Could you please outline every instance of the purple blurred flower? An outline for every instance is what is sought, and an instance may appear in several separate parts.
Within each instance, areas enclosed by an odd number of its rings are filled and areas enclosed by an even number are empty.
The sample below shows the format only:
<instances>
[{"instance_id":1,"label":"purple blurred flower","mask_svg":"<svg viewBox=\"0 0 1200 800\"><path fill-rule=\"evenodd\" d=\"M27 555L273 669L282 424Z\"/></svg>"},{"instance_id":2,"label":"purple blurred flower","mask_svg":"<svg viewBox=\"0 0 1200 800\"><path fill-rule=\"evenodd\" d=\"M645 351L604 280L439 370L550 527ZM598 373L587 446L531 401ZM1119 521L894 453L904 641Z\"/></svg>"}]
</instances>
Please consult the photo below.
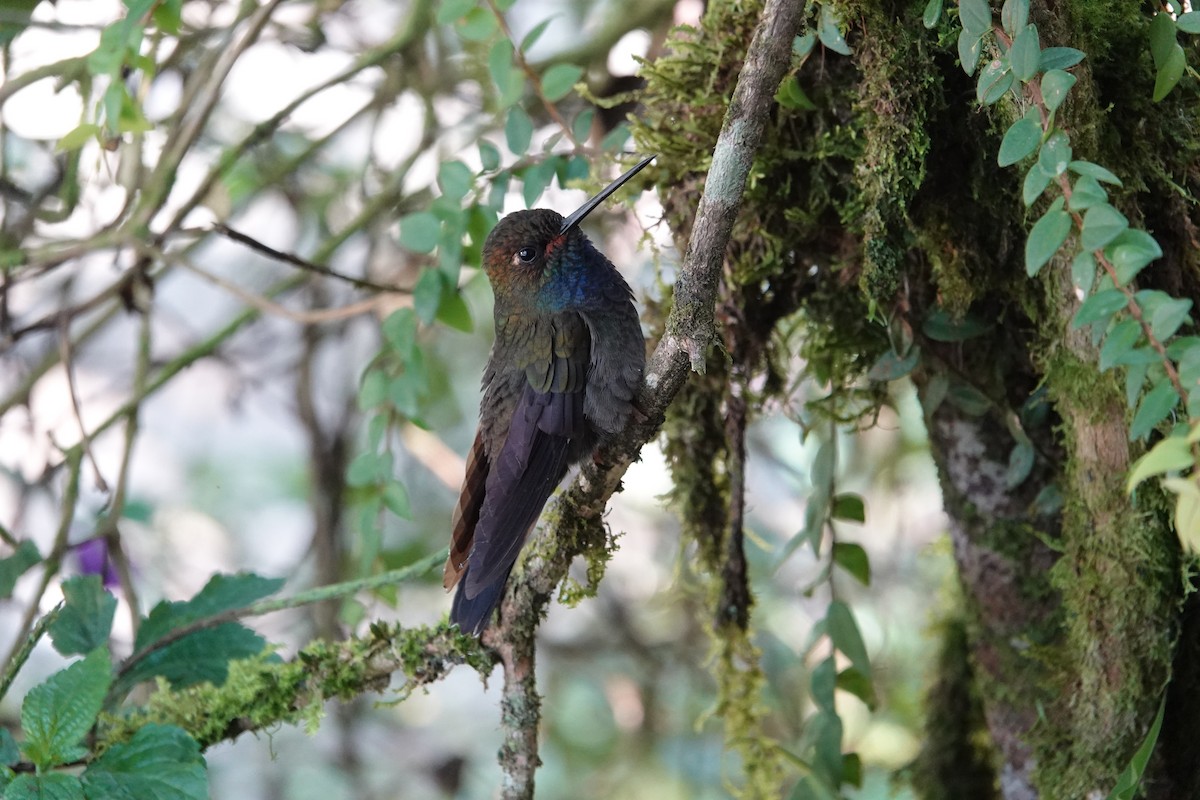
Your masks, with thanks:
<instances>
[{"instance_id":1,"label":"purple blurred flower","mask_svg":"<svg viewBox=\"0 0 1200 800\"><path fill-rule=\"evenodd\" d=\"M93 574L101 576L105 588L112 589L119 585L119 578L108 552L107 540L102 537L87 540L75 546L75 554L79 562L79 569L84 574Z\"/></svg>"}]
</instances>

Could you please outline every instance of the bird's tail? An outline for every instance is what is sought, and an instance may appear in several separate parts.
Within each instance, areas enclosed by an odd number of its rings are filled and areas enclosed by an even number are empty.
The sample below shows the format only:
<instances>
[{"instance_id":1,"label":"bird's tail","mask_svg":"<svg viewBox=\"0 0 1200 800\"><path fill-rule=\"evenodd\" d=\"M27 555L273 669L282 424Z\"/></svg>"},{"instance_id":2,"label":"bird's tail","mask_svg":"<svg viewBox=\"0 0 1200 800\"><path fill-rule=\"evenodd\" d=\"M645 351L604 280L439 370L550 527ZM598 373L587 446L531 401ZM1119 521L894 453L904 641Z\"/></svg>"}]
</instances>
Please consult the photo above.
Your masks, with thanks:
<instances>
[{"instance_id":1,"label":"bird's tail","mask_svg":"<svg viewBox=\"0 0 1200 800\"><path fill-rule=\"evenodd\" d=\"M473 598L468 598L466 592L468 580L459 580L450 613L450 622L457 625L464 632L477 637L487 628L500 601L507 582L508 572L503 579L487 585Z\"/></svg>"}]
</instances>

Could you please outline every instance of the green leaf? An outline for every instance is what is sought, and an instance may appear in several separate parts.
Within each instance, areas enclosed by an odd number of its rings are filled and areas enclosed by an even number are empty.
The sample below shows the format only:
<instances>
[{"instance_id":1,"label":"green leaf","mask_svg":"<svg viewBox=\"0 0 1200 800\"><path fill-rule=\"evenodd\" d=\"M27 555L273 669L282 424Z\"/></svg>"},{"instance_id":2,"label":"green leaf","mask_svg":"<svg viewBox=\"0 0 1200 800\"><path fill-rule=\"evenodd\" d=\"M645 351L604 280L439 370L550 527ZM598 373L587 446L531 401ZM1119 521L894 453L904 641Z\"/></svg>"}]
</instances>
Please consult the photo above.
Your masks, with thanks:
<instances>
[{"instance_id":1,"label":"green leaf","mask_svg":"<svg viewBox=\"0 0 1200 800\"><path fill-rule=\"evenodd\" d=\"M802 89L797 76L793 76L784 80L781 84L775 99L784 108L793 109L812 110L818 108Z\"/></svg>"},{"instance_id":2,"label":"green leaf","mask_svg":"<svg viewBox=\"0 0 1200 800\"><path fill-rule=\"evenodd\" d=\"M473 332L473 320L468 306L458 289L451 285L444 285L437 312L437 320L451 327L465 333Z\"/></svg>"},{"instance_id":3,"label":"green leaf","mask_svg":"<svg viewBox=\"0 0 1200 800\"><path fill-rule=\"evenodd\" d=\"M85 654L107 644L117 604L116 598L104 589L101 578L95 574L70 578L61 585L66 603L60 613L48 628L55 650L64 655Z\"/></svg>"},{"instance_id":4,"label":"green leaf","mask_svg":"<svg viewBox=\"0 0 1200 800\"><path fill-rule=\"evenodd\" d=\"M982 51L982 40L980 34L974 34L964 28L960 31L957 42L958 52L961 66L968 76L974 74Z\"/></svg>"},{"instance_id":5,"label":"green leaf","mask_svg":"<svg viewBox=\"0 0 1200 800\"><path fill-rule=\"evenodd\" d=\"M1084 250L1077 253L1072 262L1072 281L1074 285L1083 295L1087 295L1091 290L1096 274L1096 264L1093 254L1089 251Z\"/></svg>"},{"instance_id":6,"label":"green leaf","mask_svg":"<svg viewBox=\"0 0 1200 800\"><path fill-rule=\"evenodd\" d=\"M1109 183L1118 186L1123 186L1121 180L1114 174L1105 168L1101 166L1088 161L1076 160L1071 162L1068 166L1070 170L1080 175L1088 175L1103 183Z\"/></svg>"},{"instance_id":7,"label":"green leaf","mask_svg":"<svg viewBox=\"0 0 1200 800\"><path fill-rule=\"evenodd\" d=\"M400 233L399 242L404 248L416 253L431 253L437 245L441 229L441 222L436 216L428 212L418 212L403 216L400 221Z\"/></svg>"},{"instance_id":8,"label":"green leaf","mask_svg":"<svg viewBox=\"0 0 1200 800\"><path fill-rule=\"evenodd\" d=\"M1069 138L1062 130L1055 130L1042 144L1038 160L1039 165L1044 171L1053 176L1061 175L1068 167L1071 160L1072 151Z\"/></svg>"},{"instance_id":9,"label":"green leaf","mask_svg":"<svg viewBox=\"0 0 1200 800\"><path fill-rule=\"evenodd\" d=\"M1148 731L1145 738L1118 779L1106 800L1133 800L1137 795L1139 786L1155 747L1164 719L1167 700L1165 693L1157 714Z\"/></svg>"},{"instance_id":10,"label":"green leaf","mask_svg":"<svg viewBox=\"0 0 1200 800\"><path fill-rule=\"evenodd\" d=\"M1157 71L1152 100L1158 102L1165 98L1179 81L1186 70L1186 57L1181 45L1174 43L1165 63ZM1159 17L1166 16L1160 13Z\"/></svg>"},{"instance_id":11,"label":"green leaf","mask_svg":"<svg viewBox=\"0 0 1200 800\"><path fill-rule=\"evenodd\" d=\"M922 323L922 331L928 338L942 342L953 342L964 341L985 334L993 328L992 324L970 314L957 318L945 309L936 307L926 318Z\"/></svg>"},{"instance_id":12,"label":"green leaf","mask_svg":"<svg viewBox=\"0 0 1200 800\"><path fill-rule=\"evenodd\" d=\"M1012 124L1005 133L1000 146L998 156L998 166L1005 167L1016 163L1036 151L1041 141L1042 129L1032 117L1023 117Z\"/></svg>"},{"instance_id":13,"label":"green leaf","mask_svg":"<svg viewBox=\"0 0 1200 800\"><path fill-rule=\"evenodd\" d=\"M1008 489L1014 489L1022 484L1029 477L1035 462L1035 450L1028 439L1021 439L1010 452L1009 460L1005 478L1005 482Z\"/></svg>"},{"instance_id":14,"label":"green leaf","mask_svg":"<svg viewBox=\"0 0 1200 800\"><path fill-rule=\"evenodd\" d=\"M1133 464L1127 480L1127 492L1131 494L1140 483L1151 477L1177 471L1182 472L1189 471L1196 465L1191 449L1191 445L1184 436L1171 436L1160 441Z\"/></svg>"},{"instance_id":15,"label":"green leaf","mask_svg":"<svg viewBox=\"0 0 1200 800\"><path fill-rule=\"evenodd\" d=\"M815 47L817 40L816 35L810 32L793 38L793 54L802 60L806 59L811 53ZM940 2L940 0L931 0L931 2Z\"/></svg>"},{"instance_id":16,"label":"green leaf","mask_svg":"<svg viewBox=\"0 0 1200 800\"><path fill-rule=\"evenodd\" d=\"M834 702L837 672L835 658L831 655L817 664L813 669L810 677L811 697L814 704L820 709L831 711L835 708Z\"/></svg>"},{"instance_id":17,"label":"green leaf","mask_svg":"<svg viewBox=\"0 0 1200 800\"><path fill-rule=\"evenodd\" d=\"M1072 328L1079 328L1088 324L1106 320L1118 311L1126 307L1127 301L1126 296L1118 289L1107 289L1090 296L1082 303L1072 322Z\"/></svg>"},{"instance_id":18,"label":"green leaf","mask_svg":"<svg viewBox=\"0 0 1200 800\"><path fill-rule=\"evenodd\" d=\"M835 542L833 548L833 556L834 562L844 569L866 587L870 585L870 566L869 559L864 549L857 544L842 542Z\"/></svg>"},{"instance_id":19,"label":"green leaf","mask_svg":"<svg viewBox=\"0 0 1200 800\"><path fill-rule=\"evenodd\" d=\"M896 380L909 374L918 364L920 357L920 347L914 346L910 350L907 356L901 357L893 351L885 352L868 371L867 376L869 380L882 382Z\"/></svg>"},{"instance_id":20,"label":"green leaf","mask_svg":"<svg viewBox=\"0 0 1200 800\"><path fill-rule=\"evenodd\" d=\"M266 645L265 639L239 623L229 622L209 628L200 629L149 653L130 668L120 681L120 687L126 688L156 676L163 676L177 688L207 681L219 686L225 682L229 661L261 654ZM239 573L234 575L214 575L194 598L184 601L158 603L139 628L134 647L135 652L143 651L174 631L212 616L245 607L277 591L284 583L284 579L269 579L250 573Z\"/></svg>"},{"instance_id":21,"label":"green leaf","mask_svg":"<svg viewBox=\"0 0 1200 800\"><path fill-rule=\"evenodd\" d=\"M1085 53L1074 48L1066 47L1048 47L1041 50L1039 69L1045 73L1055 69L1064 70L1081 62L1085 57Z\"/></svg>"},{"instance_id":22,"label":"green leaf","mask_svg":"<svg viewBox=\"0 0 1200 800\"><path fill-rule=\"evenodd\" d=\"M442 276L434 269L424 269L421 274L413 290L413 307L419 319L426 325L432 324L436 318L442 295L443 283Z\"/></svg>"},{"instance_id":23,"label":"green leaf","mask_svg":"<svg viewBox=\"0 0 1200 800\"><path fill-rule=\"evenodd\" d=\"M79 758L87 751L78 745L95 723L112 680L112 668L107 647L100 647L82 659L49 677L45 682L30 690L22 704L21 723L25 738L24 753L41 770Z\"/></svg>"},{"instance_id":24,"label":"green leaf","mask_svg":"<svg viewBox=\"0 0 1200 800\"><path fill-rule=\"evenodd\" d=\"M436 17L437 25L442 26L449 25L463 16L475 6L476 0L443 0L438 5Z\"/></svg>"},{"instance_id":25,"label":"green leaf","mask_svg":"<svg viewBox=\"0 0 1200 800\"><path fill-rule=\"evenodd\" d=\"M0 560L0 597L6 598L11 597L16 581L27 571L41 561L41 557L35 544L29 540L22 540L13 554Z\"/></svg>"},{"instance_id":26,"label":"green leaf","mask_svg":"<svg viewBox=\"0 0 1200 800\"><path fill-rule=\"evenodd\" d=\"M1039 68L1041 48L1038 32L1036 25L1027 25L1018 32L1013 40L1009 53L1009 58L1014 76L1023 82L1027 82L1037 74Z\"/></svg>"},{"instance_id":27,"label":"green leaf","mask_svg":"<svg viewBox=\"0 0 1200 800\"><path fill-rule=\"evenodd\" d=\"M25 774L19 775L5 788L4 795L5 800L85 800L83 785L78 777L64 773L49 773L37 775ZM96 798L96 800L106 800L106 798Z\"/></svg>"},{"instance_id":28,"label":"green leaf","mask_svg":"<svg viewBox=\"0 0 1200 800\"><path fill-rule=\"evenodd\" d=\"M1025 205L1029 208L1042 195L1053 177L1042 170L1038 163L1034 162L1025 176L1022 189L1022 198Z\"/></svg>"},{"instance_id":29,"label":"green leaf","mask_svg":"<svg viewBox=\"0 0 1200 800\"><path fill-rule=\"evenodd\" d=\"M1102 372L1107 370L1119 363L1119 359L1135 347L1142 335L1141 325L1134 319L1126 319L1116 324L1105 338L1104 344L1099 353L1099 367Z\"/></svg>"},{"instance_id":30,"label":"green leaf","mask_svg":"<svg viewBox=\"0 0 1200 800\"><path fill-rule=\"evenodd\" d=\"M385 400L387 375L380 369L369 369L364 373L357 400L359 409L365 411L375 408Z\"/></svg>"},{"instance_id":31,"label":"green leaf","mask_svg":"<svg viewBox=\"0 0 1200 800\"><path fill-rule=\"evenodd\" d=\"M1005 58L991 60L980 73L977 86L977 100L984 105L991 105L998 101L1011 87L1014 81L1014 77Z\"/></svg>"},{"instance_id":32,"label":"green leaf","mask_svg":"<svg viewBox=\"0 0 1200 800\"><path fill-rule=\"evenodd\" d=\"M1163 66L1167 63L1174 48L1178 46L1176 35L1176 24L1171 14L1160 12L1153 17L1149 27L1149 43L1154 64L1157 70L1162 70Z\"/></svg>"},{"instance_id":33,"label":"green leaf","mask_svg":"<svg viewBox=\"0 0 1200 800\"><path fill-rule=\"evenodd\" d=\"M826 614L827 632L835 648L849 658L854 667L866 676L870 677L870 664L867 652L855 619L848 605L841 601L832 601Z\"/></svg>"},{"instance_id":34,"label":"green leaf","mask_svg":"<svg viewBox=\"0 0 1200 800\"><path fill-rule=\"evenodd\" d=\"M1061 106L1070 90L1076 82L1076 76L1059 69L1046 71L1041 80L1041 89L1044 100L1049 111L1053 112Z\"/></svg>"},{"instance_id":35,"label":"green leaf","mask_svg":"<svg viewBox=\"0 0 1200 800\"><path fill-rule=\"evenodd\" d=\"M79 148L89 141L98 138L102 130L98 125L91 123L82 123L60 138L55 149L60 152L68 152Z\"/></svg>"},{"instance_id":36,"label":"green leaf","mask_svg":"<svg viewBox=\"0 0 1200 800\"><path fill-rule=\"evenodd\" d=\"M548 102L556 102L570 93L575 84L579 81L583 74L582 68L572 64L555 64L545 71L541 77L543 94Z\"/></svg>"},{"instance_id":37,"label":"green leaf","mask_svg":"<svg viewBox=\"0 0 1200 800\"><path fill-rule=\"evenodd\" d=\"M531 49L540 38L557 14L545 19L536 25L524 36L520 44L520 51L525 52Z\"/></svg>"},{"instance_id":38,"label":"green leaf","mask_svg":"<svg viewBox=\"0 0 1200 800\"><path fill-rule=\"evenodd\" d=\"M525 72L513 65L514 52L511 42L506 38L500 38L490 48L488 60L489 72L498 90L497 106L502 109L510 107L520 99L525 87Z\"/></svg>"},{"instance_id":39,"label":"green leaf","mask_svg":"<svg viewBox=\"0 0 1200 800\"><path fill-rule=\"evenodd\" d=\"M964 29L979 37L990 31L992 26L992 16L987 0L961 0L959 6L960 21Z\"/></svg>"},{"instance_id":40,"label":"green leaf","mask_svg":"<svg viewBox=\"0 0 1200 800\"><path fill-rule=\"evenodd\" d=\"M849 667L837 674L836 687L857 697L873 711L876 705L876 699L874 689L870 678L855 668Z\"/></svg>"},{"instance_id":41,"label":"green leaf","mask_svg":"<svg viewBox=\"0 0 1200 800\"><path fill-rule=\"evenodd\" d=\"M825 47L838 53L847 56L851 55L851 51L840 29L840 20L830 4L822 4L820 8L818 35L821 42Z\"/></svg>"},{"instance_id":42,"label":"green leaf","mask_svg":"<svg viewBox=\"0 0 1200 800\"><path fill-rule=\"evenodd\" d=\"M595 113L593 108L586 108L578 114L572 124L572 133L575 139L580 142L586 142L589 138L591 134Z\"/></svg>"},{"instance_id":43,"label":"green leaf","mask_svg":"<svg viewBox=\"0 0 1200 800\"><path fill-rule=\"evenodd\" d=\"M935 27L941 19L943 7L943 0L929 0L923 12L923 24L926 29L931 29Z\"/></svg>"},{"instance_id":44,"label":"green leaf","mask_svg":"<svg viewBox=\"0 0 1200 800\"><path fill-rule=\"evenodd\" d=\"M474 7L454 23L455 27L462 38L468 41L482 41L491 37L498 29L498 24L496 18L491 11L482 7Z\"/></svg>"},{"instance_id":45,"label":"green leaf","mask_svg":"<svg viewBox=\"0 0 1200 800\"><path fill-rule=\"evenodd\" d=\"M860 496L852 493L844 493L835 497L831 511L831 518L847 521L861 523L865 523L865 508L863 500Z\"/></svg>"},{"instance_id":46,"label":"green leaf","mask_svg":"<svg viewBox=\"0 0 1200 800\"><path fill-rule=\"evenodd\" d=\"M1106 203L1095 205L1088 209L1084 216L1080 238L1081 246L1085 249L1095 251L1103 248L1115 239L1128 228L1128 220L1111 205Z\"/></svg>"},{"instance_id":47,"label":"green leaf","mask_svg":"<svg viewBox=\"0 0 1200 800\"><path fill-rule=\"evenodd\" d=\"M1127 284L1147 265L1162 255L1162 251L1156 240L1147 232L1136 229L1127 229L1104 248L1105 255L1113 266L1121 286Z\"/></svg>"},{"instance_id":48,"label":"green leaf","mask_svg":"<svg viewBox=\"0 0 1200 800\"><path fill-rule=\"evenodd\" d=\"M438 175L438 184L442 191L444 196L457 203L461 201L473 187L473 175L470 169L460 161L455 160L440 164Z\"/></svg>"},{"instance_id":49,"label":"green leaf","mask_svg":"<svg viewBox=\"0 0 1200 800\"><path fill-rule=\"evenodd\" d=\"M961 382L954 382L947 389L946 399L953 406L969 416L980 416L992 408L992 404L988 397L971 385Z\"/></svg>"},{"instance_id":50,"label":"green leaf","mask_svg":"<svg viewBox=\"0 0 1200 800\"><path fill-rule=\"evenodd\" d=\"M557 157L549 157L540 164L535 165L526 170L523 179L522 194L527 207L532 207L542 195L547 187L552 183L556 173L557 165L562 161Z\"/></svg>"},{"instance_id":51,"label":"green leaf","mask_svg":"<svg viewBox=\"0 0 1200 800\"><path fill-rule=\"evenodd\" d=\"M1029 8L1029 0L1005 0L1001 13L1001 22L1004 29L1010 36L1014 36L1025 28L1028 22Z\"/></svg>"},{"instance_id":52,"label":"green leaf","mask_svg":"<svg viewBox=\"0 0 1200 800\"><path fill-rule=\"evenodd\" d=\"M1057 252L1071 231L1071 217L1066 211L1051 208L1035 224L1030 232L1025 249L1025 263L1027 274L1031 277L1035 276L1041 269Z\"/></svg>"},{"instance_id":53,"label":"green leaf","mask_svg":"<svg viewBox=\"0 0 1200 800\"><path fill-rule=\"evenodd\" d=\"M1173 298L1164 302L1155 309L1150 317L1150 325L1153 336L1161 342L1174 335L1184 323L1190 322L1189 312L1193 304L1192 299L1177 299Z\"/></svg>"},{"instance_id":54,"label":"green leaf","mask_svg":"<svg viewBox=\"0 0 1200 800\"><path fill-rule=\"evenodd\" d=\"M509 149L514 155L521 156L526 155L531 142L533 130L533 124L527 113L518 106L514 106L509 112L506 123L505 130L506 139Z\"/></svg>"},{"instance_id":55,"label":"green leaf","mask_svg":"<svg viewBox=\"0 0 1200 800\"><path fill-rule=\"evenodd\" d=\"M1134 416L1130 429L1130 441L1135 441L1146 437L1154 430L1156 426L1166 418L1176 406L1180 399L1173 386L1167 379L1162 378L1143 398Z\"/></svg>"},{"instance_id":56,"label":"green leaf","mask_svg":"<svg viewBox=\"0 0 1200 800\"><path fill-rule=\"evenodd\" d=\"M481 139L478 143L482 169L487 172L492 172L499 168L501 161L501 155L499 149L494 145L486 140Z\"/></svg>"},{"instance_id":57,"label":"green leaf","mask_svg":"<svg viewBox=\"0 0 1200 800\"><path fill-rule=\"evenodd\" d=\"M1084 211L1093 206L1109 202L1107 193L1096 179L1088 175L1082 175L1077 178L1073 188L1069 204L1072 211Z\"/></svg>"},{"instance_id":58,"label":"green leaf","mask_svg":"<svg viewBox=\"0 0 1200 800\"><path fill-rule=\"evenodd\" d=\"M841 743L844 735L842 722L836 713L824 710L819 712L806 722L805 736L810 736L814 746L814 767L817 774L821 776L832 786L839 786L843 778L843 762L841 750Z\"/></svg>"},{"instance_id":59,"label":"green leaf","mask_svg":"<svg viewBox=\"0 0 1200 800\"><path fill-rule=\"evenodd\" d=\"M1191 34L1200 34L1200 11L1191 11L1177 16L1176 25L1179 30Z\"/></svg>"},{"instance_id":60,"label":"green leaf","mask_svg":"<svg viewBox=\"0 0 1200 800\"><path fill-rule=\"evenodd\" d=\"M16 763L20 760L20 751L10 731L5 727L0 727L0 765L10 766Z\"/></svg>"},{"instance_id":61,"label":"green leaf","mask_svg":"<svg viewBox=\"0 0 1200 800\"><path fill-rule=\"evenodd\" d=\"M174 726L151 723L137 730L129 741L112 746L90 765L81 777L90 800L134 800L138 798L153 798L157 800L207 800L209 791L204 759L196 742L183 730Z\"/></svg>"},{"instance_id":62,"label":"green leaf","mask_svg":"<svg viewBox=\"0 0 1200 800\"><path fill-rule=\"evenodd\" d=\"M390 481L385 485L382 498L384 505L395 515L404 519L412 519L409 496L404 485L396 481Z\"/></svg>"}]
</instances>

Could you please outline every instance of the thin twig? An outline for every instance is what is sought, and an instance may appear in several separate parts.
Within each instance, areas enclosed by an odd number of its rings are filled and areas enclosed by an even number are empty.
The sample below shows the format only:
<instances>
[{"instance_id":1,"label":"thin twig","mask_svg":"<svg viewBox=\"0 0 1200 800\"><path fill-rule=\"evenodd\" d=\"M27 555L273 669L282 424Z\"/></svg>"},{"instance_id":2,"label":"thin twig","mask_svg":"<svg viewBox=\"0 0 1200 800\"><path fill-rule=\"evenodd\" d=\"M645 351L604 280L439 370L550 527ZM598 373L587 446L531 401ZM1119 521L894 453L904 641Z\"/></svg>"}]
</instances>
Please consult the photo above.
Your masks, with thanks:
<instances>
[{"instance_id":1,"label":"thin twig","mask_svg":"<svg viewBox=\"0 0 1200 800\"><path fill-rule=\"evenodd\" d=\"M87 429L83 419L73 372L73 362L68 324L64 321L60 324L59 341L59 352L67 382L68 393L75 418L80 430L80 440L79 445L93 468L96 486L99 491L106 493L110 490L92 451L90 438L87 433Z\"/></svg>"}]
</instances>

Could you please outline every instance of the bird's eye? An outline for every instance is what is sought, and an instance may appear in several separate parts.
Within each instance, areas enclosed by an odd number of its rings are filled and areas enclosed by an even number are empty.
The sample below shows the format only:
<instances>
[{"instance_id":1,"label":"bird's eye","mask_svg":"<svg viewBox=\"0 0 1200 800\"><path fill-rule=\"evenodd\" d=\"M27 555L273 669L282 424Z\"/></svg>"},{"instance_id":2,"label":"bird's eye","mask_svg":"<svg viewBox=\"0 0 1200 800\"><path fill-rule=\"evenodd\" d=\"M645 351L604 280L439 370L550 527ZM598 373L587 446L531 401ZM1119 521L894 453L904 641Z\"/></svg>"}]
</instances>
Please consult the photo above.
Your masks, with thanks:
<instances>
[{"instance_id":1,"label":"bird's eye","mask_svg":"<svg viewBox=\"0 0 1200 800\"><path fill-rule=\"evenodd\" d=\"M536 250L531 247L524 247L516 253L519 260L524 263L532 263L536 256Z\"/></svg>"}]
</instances>

